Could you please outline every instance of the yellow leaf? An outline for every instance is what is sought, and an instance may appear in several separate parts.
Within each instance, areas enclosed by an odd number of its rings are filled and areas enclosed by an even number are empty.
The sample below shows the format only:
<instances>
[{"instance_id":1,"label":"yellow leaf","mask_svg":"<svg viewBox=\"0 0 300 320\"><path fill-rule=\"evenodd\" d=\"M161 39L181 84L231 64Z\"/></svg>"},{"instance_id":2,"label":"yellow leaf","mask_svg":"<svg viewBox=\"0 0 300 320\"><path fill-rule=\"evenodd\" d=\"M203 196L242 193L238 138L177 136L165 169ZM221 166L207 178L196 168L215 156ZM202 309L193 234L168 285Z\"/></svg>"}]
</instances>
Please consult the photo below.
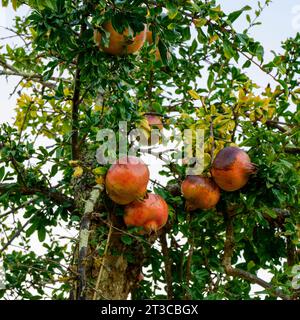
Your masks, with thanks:
<instances>
[{"instance_id":1,"label":"yellow leaf","mask_svg":"<svg viewBox=\"0 0 300 320\"><path fill-rule=\"evenodd\" d=\"M256 119L255 115L255 111L252 111L251 113L250 111L249 118L251 121L255 121Z\"/></svg>"},{"instance_id":2,"label":"yellow leaf","mask_svg":"<svg viewBox=\"0 0 300 320\"><path fill-rule=\"evenodd\" d=\"M95 180L97 184L102 185L103 185L105 180L103 176L97 176Z\"/></svg>"},{"instance_id":3,"label":"yellow leaf","mask_svg":"<svg viewBox=\"0 0 300 320\"><path fill-rule=\"evenodd\" d=\"M70 160L69 163L69 165L73 167L77 167L79 162L78 160Z\"/></svg>"},{"instance_id":4,"label":"yellow leaf","mask_svg":"<svg viewBox=\"0 0 300 320\"><path fill-rule=\"evenodd\" d=\"M210 166L211 160L211 155L209 153L205 153L204 156L204 168L208 168L206 167Z\"/></svg>"},{"instance_id":5,"label":"yellow leaf","mask_svg":"<svg viewBox=\"0 0 300 320\"><path fill-rule=\"evenodd\" d=\"M148 118L144 118L139 122L138 127L141 128L142 128L147 131L151 131L151 129L149 125L149 123L147 119Z\"/></svg>"},{"instance_id":6,"label":"yellow leaf","mask_svg":"<svg viewBox=\"0 0 300 320\"><path fill-rule=\"evenodd\" d=\"M189 90L188 92L191 97L196 100L200 100L201 98L197 93L195 90Z\"/></svg>"},{"instance_id":7,"label":"yellow leaf","mask_svg":"<svg viewBox=\"0 0 300 320\"><path fill-rule=\"evenodd\" d=\"M210 112L211 110L210 114L212 115L216 115L217 113L217 111L215 105L213 105L215 104L211 105L211 109Z\"/></svg>"},{"instance_id":8,"label":"yellow leaf","mask_svg":"<svg viewBox=\"0 0 300 320\"><path fill-rule=\"evenodd\" d=\"M266 123L267 119L265 116L262 116L260 119L261 123L264 124Z\"/></svg>"},{"instance_id":9,"label":"yellow leaf","mask_svg":"<svg viewBox=\"0 0 300 320\"><path fill-rule=\"evenodd\" d=\"M12 6L15 12L17 9L17 0L12 0Z\"/></svg>"},{"instance_id":10,"label":"yellow leaf","mask_svg":"<svg viewBox=\"0 0 300 320\"><path fill-rule=\"evenodd\" d=\"M100 111L98 112L102 111L103 106L99 105L95 105L94 107L94 111L96 112Z\"/></svg>"},{"instance_id":11,"label":"yellow leaf","mask_svg":"<svg viewBox=\"0 0 300 320\"><path fill-rule=\"evenodd\" d=\"M214 34L216 35L211 36L209 40L209 44L211 44L217 40L219 39L218 35Z\"/></svg>"},{"instance_id":12,"label":"yellow leaf","mask_svg":"<svg viewBox=\"0 0 300 320\"><path fill-rule=\"evenodd\" d=\"M62 277L64 276L60 277L57 279L59 283L60 282L69 282L70 281L70 277Z\"/></svg>"},{"instance_id":13,"label":"yellow leaf","mask_svg":"<svg viewBox=\"0 0 300 320\"><path fill-rule=\"evenodd\" d=\"M193 19L193 22L196 27L201 27L205 25L206 25L207 21L207 19L203 18L197 18Z\"/></svg>"},{"instance_id":14,"label":"yellow leaf","mask_svg":"<svg viewBox=\"0 0 300 320\"><path fill-rule=\"evenodd\" d=\"M83 172L83 168L79 166L78 166L76 167L75 167L73 175L73 177L78 178L82 176Z\"/></svg>"},{"instance_id":15,"label":"yellow leaf","mask_svg":"<svg viewBox=\"0 0 300 320\"><path fill-rule=\"evenodd\" d=\"M273 107L269 107L268 109L268 113L267 113L269 118L272 118L275 112L275 108Z\"/></svg>"},{"instance_id":16,"label":"yellow leaf","mask_svg":"<svg viewBox=\"0 0 300 320\"><path fill-rule=\"evenodd\" d=\"M227 125L228 130L233 131L236 125L234 120L230 120Z\"/></svg>"},{"instance_id":17,"label":"yellow leaf","mask_svg":"<svg viewBox=\"0 0 300 320\"><path fill-rule=\"evenodd\" d=\"M216 126L224 119L224 116L222 115L220 115L216 117L213 121L213 125Z\"/></svg>"}]
</instances>

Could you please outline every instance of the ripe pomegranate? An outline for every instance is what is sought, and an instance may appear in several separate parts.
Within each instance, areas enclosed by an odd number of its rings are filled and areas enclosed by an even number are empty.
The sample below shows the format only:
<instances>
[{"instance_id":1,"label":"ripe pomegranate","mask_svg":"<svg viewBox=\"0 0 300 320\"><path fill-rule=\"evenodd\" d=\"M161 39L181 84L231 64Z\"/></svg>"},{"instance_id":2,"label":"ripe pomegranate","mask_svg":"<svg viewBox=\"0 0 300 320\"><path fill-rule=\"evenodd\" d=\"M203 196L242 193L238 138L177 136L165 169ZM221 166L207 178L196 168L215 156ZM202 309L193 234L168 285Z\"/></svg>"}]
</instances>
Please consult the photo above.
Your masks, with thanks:
<instances>
[{"instance_id":1,"label":"ripe pomegranate","mask_svg":"<svg viewBox=\"0 0 300 320\"><path fill-rule=\"evenodd\" d=\"M147 114L148 115L145 115L146 118L150 127L153 128L155 128L161 130L163 129L163 124L160 116Z\"/></svg>"},{"instance_id":2,"label":"ripe pomegranate","mask_svg":"<svg viewBox=\"0 0 300 320\"><path fill-rule=\"evenodd\" d=\"M123 158L119 159L116 163L111 166L107 173L105 183L107 192L110 198L115 202L122 205L128 204L136 199L140 199L144 197L147 191L147 186L149 179L149 172L148 168L143 161L135 157L130 156Z\"/></svg>"},{"instance_id":3,"label":"ripe pomegranate","mask_svg":"<svg viewBox=\"0 0 300 320\"><path fill-rule=\"evenodd\" d=\"M101 40L102 36L100 32L96 30L94 32L94 40L103 51L109 54L118 56L135 53L140 50L144 43L146 39L146 26L143 31L139 33L133 38L129 38L129 33L127 28L122 34L118 33L113 27L111 21L103 23L103 28L110 33L109 45L110 46L106 47L101 44Z\"/></svg>"},{"instance_id":4,"label":"ripe pomegranate","mask_svg":"<svg viewBox=\"0 0 300 320\"><path fill-rule=\"evenodd\" d=\"M220 189L216 184L211 178L194 175L190 175L183 182L181 187L182 193L186 201L186 210L191 211L198 209L202 209L204 210L213 208L218 202L220 198Z\"/></svg>"},{"instance_id":5,"label":"ripe pomegranate","mask_svg":"<svg viewBox=\"0 0 300 320\"><path fill-rule=\"evenodd\" d=\"M125 207L124 221L127 226L139 227L143 227L145 231L149 232L158 230L163 227L166 223L168 219L168 206L164 199L158 195L154 194L149 194L145 199L141 201L137 200L131 203Z\"/></svg>"},{"instance_id":6,"label":"ripe pomegranate","mask_svg":"<svg viewBox=\"0 0 300 320\"><path fill-rule=\"evenodd\" d=\"M216 157L213 163L211 171L212 176L214 180L218 185L222 189L226 191L234 191L239 189L246 185L248 181L251 174L255 173L256 169L254 164L252 164L250 159L247 153L241 149L237 147L226 147L219 152Z\"/></svg>"}]
</instances>

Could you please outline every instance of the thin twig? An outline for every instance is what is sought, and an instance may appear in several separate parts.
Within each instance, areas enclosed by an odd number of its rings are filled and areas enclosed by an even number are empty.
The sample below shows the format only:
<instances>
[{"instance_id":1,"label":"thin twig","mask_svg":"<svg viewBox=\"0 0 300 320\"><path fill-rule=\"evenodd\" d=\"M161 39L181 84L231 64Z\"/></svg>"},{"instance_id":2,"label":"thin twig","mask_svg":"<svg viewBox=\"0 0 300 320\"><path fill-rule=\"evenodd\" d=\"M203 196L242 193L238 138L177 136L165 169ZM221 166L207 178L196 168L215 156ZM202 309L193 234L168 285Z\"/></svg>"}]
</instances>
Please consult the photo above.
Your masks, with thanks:
<instances>
[{"instance_id":1,"label":"thin twig","mask_svg":"<svg viewBox=\"0 0 300 320\"><path fill-rule=\"evenodd\" d=\"M19 210L32 204L32 203L39 197L35 196L33 198L23 203L17 207L12 209L1 215L0 214L0 219L4 218L4 217L8 216L13 213L15 213Z\"/></svg>"},{"instance_id":2,"label":"thin twig","mask_svg":"<svg viewBox=\"0 0 300 320\"><path fill-rule=\"evenodd\" d=\"M0 256L11 244L21 233L27 226L29 224L30 220L28 220L24 225L19 228L18 229L14 234L2 248L1 250L0 248Z\"/></svg>"}]
</instances>

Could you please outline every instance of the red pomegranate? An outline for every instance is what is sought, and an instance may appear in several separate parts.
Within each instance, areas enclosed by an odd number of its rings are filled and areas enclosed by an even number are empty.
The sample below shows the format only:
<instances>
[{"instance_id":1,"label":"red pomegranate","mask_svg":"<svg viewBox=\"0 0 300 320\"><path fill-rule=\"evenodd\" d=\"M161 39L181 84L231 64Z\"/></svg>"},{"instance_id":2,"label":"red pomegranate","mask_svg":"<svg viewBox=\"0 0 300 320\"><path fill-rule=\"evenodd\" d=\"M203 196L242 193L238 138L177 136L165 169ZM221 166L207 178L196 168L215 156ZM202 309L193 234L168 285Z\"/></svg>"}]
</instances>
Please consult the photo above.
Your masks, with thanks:
<instances>
[{"instance_id":1,"label":"red pomegranate","mask_svg":"<svg viewBox=\"0 0 300 320\"><path fill-rule=\"evenodd\" d=\"M138 227L143 227L145 231L149 232L158 230L163 227L166 223L168 219L168 206L164 199L158 195L154 194L150 194L143 200L137 200L131 203L125 207L124 221L127 226Z\"/></svg>"},{"instance_id":2,"label":"red pomegranate","mask_svg":"<svg viewBox=\"0 0 300 320\"><path fill-rule=\"evenodd\" d=\"M156 115L146 114L145 117L147 120L150 127L153 128L161 130L163 129L163 124L160 116Z\"/></svg>"},{"instance_id":3,"label":"red pomegranate","mask_svg":"<svg viewBox=\"0 0 300 320\"><path fill-rule=\"evenodd\" d=\"M198 209L204 209L202 210L210 209L216 206L220 198L220 190L214 181L210 178L195 175L191 175L186 178L183 182L181 187L182 193L186 201L186 210L191 211Z\"/></svg>"},{"instance_id":4,"label":"red pomegranate","mask_svg":"<svg viewBox=\"0 0 300 320\"><path fill-rule=\"evenodd\" d=\"M143 31L139 33L133 38L129 38L129 32L126 28L122 34L118 33L114 28L111 22L112 21L108 21L103 24L103 28L110 33L109 45L110 46L106 47L101 44L101 40L102 36L100 32L96 30L94 32L94 40L100 47L103 51L112 55L123 56L121 55L131 54L139 51L144 44L146 37L147 27Z\"/></svg>"},{"instance_id":5,"label":"red pomegranate","mask_svg":"<svg viewBox=\"0 0 300 320\"><path fill-rule=\"evenodd\" d=\"M226 147L219 152L216 157L213 163L211 171L212 176L214 180L218 185L222 189L226 191L235 191L241 188L247 184L250 175L256 172L255 165L251 163L251 161L247 153L241 149L237 147Z\"/></svg>"},{"instance_id":6,"label":"red pomegranate","mask_svg":"<svg viewBox=\"0 0 300 320\"><path fill-rule=\"evenodd\" d=\"M145 195L147 191L147 185L149 181L149 172L148 168L144 162L140 158L130 156L119 159L115 164L113 164L110 168L107 173L105 181L106 190L110 198L115 202L122 205L125 205L137 199L142 199Z\"/></svg>"}]
</instances>

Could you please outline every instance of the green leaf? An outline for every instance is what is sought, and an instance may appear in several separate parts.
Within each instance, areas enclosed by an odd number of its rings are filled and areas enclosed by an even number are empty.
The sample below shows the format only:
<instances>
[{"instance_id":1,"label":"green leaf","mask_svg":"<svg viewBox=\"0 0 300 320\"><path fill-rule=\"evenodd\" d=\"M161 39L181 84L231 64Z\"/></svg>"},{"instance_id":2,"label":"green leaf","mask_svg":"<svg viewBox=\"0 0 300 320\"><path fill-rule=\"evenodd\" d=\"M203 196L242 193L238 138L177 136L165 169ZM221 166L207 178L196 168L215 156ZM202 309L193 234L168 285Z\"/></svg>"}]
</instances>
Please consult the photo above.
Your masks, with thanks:
<instances>
[{"instance_id":1,"label":"green leaf","mask_svg":"<svg viewBox=\"0 0 300 320\"><path fill-rule=\"evenodd\" d=\"M278 81L282 86L285 91L286 96L290 95L289 94L289 90L288 86L286 82L282 80L278 80Z\"/></svg>"},{"instance_id":2,"label":"green leaf","mask_svg":"<svg viewBox=\"0 0 300 320\"><path fill-rule=\"evenodd\" d=\"M76 215L72 215L71 217L71 221L75 222L79 222L81 218L80 217Z\"/></svg>"},{"instance_id":3,"label":"green leaf","mask_svg":"<svg viewBox=\"0 0 300 320\"><path fill-rule=\"evenodd\" d=\"M209 75L207 82L207 85L210 91L212 88L212 87L214 80L214 73L212 72L210 72Z\"/></svg>"},{"instance_id":4,"label":"green leaf","mask_svg":"<svg viewBox=\"0 0 300 320\"><path fill-rule=\"evenodd\" d=\"M237 11L235 11L229 14L228 16L228 20L231 24L232 23L237 19L239 18L241 14L245 11L248 11L252 9L250 6L246 6L241 9Z\"/></svg>"},{"instance_id":5,"label":"green leaf","mask_svg":"<svg viewBox=\"0 0 300 320\"><path fill-rule=\"evenodd\" d=\"M229 60L233 57L234 57L235 53L230 43L226 40L225 40L223 44L223 49L225 57Z\"/></svg>"},{"instance_id":6,"label":"green leaf","mask_svg":"<svg viewBox=\"0 0 300 320\"><path fill-rule=\"evenodd\" d=\"M169 2L168 2L166 6L166 7L168 11L168 17L172 20L176 17L178 13L178 9L173 3Z\"/></svg>"},{"instance_id":7,"label":"green leaf","mask_svg":"<svg viewBox=\"0 0 300 320\"><path fill-rule=\"evenodd\" d=\"M124 244L129 245L131 245L133 242L133 238L131 236L127 235L122 235L121 240Z\"/></svg>"},{"instance_id":8,"label":"green leaf","mask_svg":"<svg viewBox=\"0 0 300 320\"><path fill-rule=\"evenodd\" d=\"M252 61L248 60L243 64L243 68L245 69L250 67L251 66L251 62Z\"/></svg>"},{"instance_id":9,"label":"green leaf","mask_svg":"<svg viewBox=\"0 0 300 320\"><path fill-rule=\"evenodd\" d=\"M46 236L46 229L43 227L41 227L38 231L38 238L40 242L43 242L45 240Z\"/></svg>"},{"instance_id":10,"label":"green leaf","mask_svg":"<svg viewBox=\"0 0 300 320\"><path fill-rule=\"evenodd\" d=\"M274 219L277 218L277 215L275 211L267 207L264 208L266 213L272 218Z\"/></svg>"},{"instance_id":11,"label":"green leaf","mask_svg":"<svg viewBox=\"0 0 300 320\"><path fill-rule=\"evenodd\" d=\"M256 55L261 62L263 61L264 51L264 50L263 46L259 45L257 48L256 53Z\"/></svg>"},{"instance_id":12,"label":"green leaf","mask_svg":"<svg viewBox=\"0 0 300 320\"><path fill-rule=\"evenodd\" d=\"M251 271L251 268L252 270L254 266L255 268L255 262L252 260L248 262L247 266L247 270L250 271Z\"/></svg>"},{"instance_id":13,"label":"green leaf","mask_svg":"<svg viewBox=\"0 0 300 320\"><path fill-rule=\"evenodd\" d=\"M35 232L36 228L36 224L33 223L26 231L26 237L29 237Z\"/></svg>"},{"instance_id":14,"label":"green leaf","mask_svg":"<svg viewBox=\"0 0 300 320\"><path fill-rule=\"evenodd\" d=\"M168 65L168 60L167 53L168 51L166 45L160 40L158 44L158 47L162 61L164 65Z\"/></svg>"},{"instance_id":15,"label":"green leaf","mask_svg":"<svg viewBox=\"0 0 300 320\"><path fill-rule=\"evenodd\" d=\"M54 11L57 10L56 3L56 1L54 0L44 0L44 6Z\"/></svg>"},{"instance_id":16,"label":"green leaf","mask_svg":"<svg viewBox=\"0 0 300 320\"><path fill-rule=\"evenodd\" d=\"M1 167L0 170L0 180L1 182L5 174L5 167Z\"/></svg>"}]
</instances>

